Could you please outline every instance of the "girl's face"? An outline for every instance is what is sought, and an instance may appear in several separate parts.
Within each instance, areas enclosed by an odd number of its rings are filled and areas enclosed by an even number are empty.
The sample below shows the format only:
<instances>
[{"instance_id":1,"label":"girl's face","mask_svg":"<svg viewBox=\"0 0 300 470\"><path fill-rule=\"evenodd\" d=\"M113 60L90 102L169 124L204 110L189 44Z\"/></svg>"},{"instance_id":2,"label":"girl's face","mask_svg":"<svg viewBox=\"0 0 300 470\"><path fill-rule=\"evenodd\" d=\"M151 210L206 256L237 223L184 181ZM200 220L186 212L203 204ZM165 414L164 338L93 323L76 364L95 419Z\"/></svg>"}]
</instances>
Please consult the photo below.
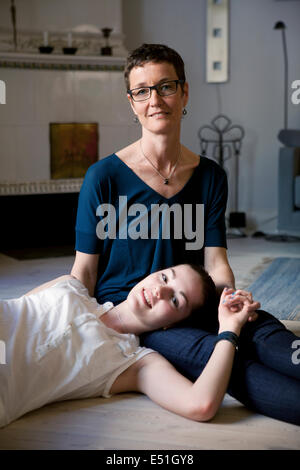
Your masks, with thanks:
<instances>
[{"instance_id":1,"label":"girl's face","mask_svg":"<svg viewBox=\"0 0 300 470\"><path fill-rule=\"evenodd\" d=\"M159 96L156 90L152 90L150 98L144 101L136 102L128 95L129 100L132 108L137 117L144 128L155 133L161 133L173 128L175 123L178 125L181 121L183 108L186 106L188 98L188 86L185 82L183 92L180 84L178 84L177 93L167 96ZM178 79L174 66L167 62L156 63L154 62L148 62L142 66L134 67L129 74L130 88L131 89L156 85L172 80Z\"/></svg>"},{"instance_id":2,"label":"girl's face","mask_svg":"<svg viewBox=\"0 0 300 470\"><path fill-rule=\"evenodd\" d=\"M127 302L130 310L144 326L146 331L157 329L171 325L182 320L188 316L193 308L201 305L203 297L203 285L200 276L189 265L179 265L172 268L168 268L154 273L150 275L136 285L130 292L127 298Z\"/></svg>"}]
</instances>

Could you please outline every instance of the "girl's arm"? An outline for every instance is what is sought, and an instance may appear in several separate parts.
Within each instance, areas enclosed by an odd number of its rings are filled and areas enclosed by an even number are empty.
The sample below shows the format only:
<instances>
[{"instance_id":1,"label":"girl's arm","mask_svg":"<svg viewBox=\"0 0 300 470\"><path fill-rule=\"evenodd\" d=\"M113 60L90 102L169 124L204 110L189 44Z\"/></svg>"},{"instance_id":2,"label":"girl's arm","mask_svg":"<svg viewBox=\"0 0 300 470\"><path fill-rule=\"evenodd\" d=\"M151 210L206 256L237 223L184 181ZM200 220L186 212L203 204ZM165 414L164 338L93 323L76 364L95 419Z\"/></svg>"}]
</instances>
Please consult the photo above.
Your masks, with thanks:
<instances>
[{"instance_id":1,"label":"girl's arm","mask_svg":"<svg viewBox=\"0 0 300 470\"><path fill-rule=\"evenodd\" d=\"M234 347L229 341L219 341L216 345L214 350L205 368L197 380L194 384L182 375L164 358L157 354L149 354L143 358L144 362L137 375L137 390L147 395L155 402L168 410L190 419L198 421L206 421L213 418L221 404L226 392L231 373L234 356Z\"/></svg>"}]
</instances>

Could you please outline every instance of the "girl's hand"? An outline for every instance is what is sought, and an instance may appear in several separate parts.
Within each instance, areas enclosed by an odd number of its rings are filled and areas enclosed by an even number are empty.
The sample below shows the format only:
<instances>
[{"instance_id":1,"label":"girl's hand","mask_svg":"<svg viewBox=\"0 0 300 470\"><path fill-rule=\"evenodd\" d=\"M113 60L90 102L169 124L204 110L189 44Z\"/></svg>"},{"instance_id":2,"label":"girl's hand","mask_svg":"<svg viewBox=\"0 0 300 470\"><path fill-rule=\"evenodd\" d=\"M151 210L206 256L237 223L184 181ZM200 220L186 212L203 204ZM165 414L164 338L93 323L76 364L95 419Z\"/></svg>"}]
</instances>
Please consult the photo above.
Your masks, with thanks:
<instances>
[{"instance_id":1,"label":"girl's hand","mask_svg":"<svg viewBox=\"0 0 300 470\"><path fill-rule=\"evenodd\" d=\"M261 306L259 302L254 302L253 300L252 293L241 289L234 291L233 289L229 289L227 290L228 296L227 301L230 308L232 312L237 312L241 310L243 306L244 299L248 299L251 305L252 315L249 316L248 321L254 321L257 319L258 315L255 311L256 310Z\"/></svg>"},{"instance_id":2,"label":"girl's hand","mask_svg":"<svg viewBox=\"0 0 300 470\"><path fill-rule=\"evenodd\" d=\"M247 321L251 321L257 317L255 310L261 307L259 302L254 302L252 298L252 294L246 291L239 290L235 291L227 288L223 290L220 300L219 309L219 317L220 331L230 330L239 334L242 327Z\"/></svg>"}]
</instances>

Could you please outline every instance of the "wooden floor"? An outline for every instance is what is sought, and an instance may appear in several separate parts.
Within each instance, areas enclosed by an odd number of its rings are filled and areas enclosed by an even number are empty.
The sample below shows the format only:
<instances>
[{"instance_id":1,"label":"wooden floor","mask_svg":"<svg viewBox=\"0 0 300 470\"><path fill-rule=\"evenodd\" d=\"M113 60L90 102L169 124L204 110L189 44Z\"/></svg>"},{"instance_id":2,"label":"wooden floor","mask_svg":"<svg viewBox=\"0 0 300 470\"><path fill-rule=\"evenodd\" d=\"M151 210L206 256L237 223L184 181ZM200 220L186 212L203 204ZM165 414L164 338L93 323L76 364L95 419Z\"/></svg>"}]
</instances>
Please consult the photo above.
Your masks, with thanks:
<instances>
[{"instance_id":1,"label":"wooden floor","mask_svg":"<svg viewBox=\"0 0 300 470\"><path fill-rule=\"evenodd\" d=\"M15 450L38 450L104 450L116 449L123 450L177 449L194 450L231 450L300 450L300 427L259 415L248 410L236 400L227 395L216 417L208 423L198 423L178 416L159 407L144 395L131 393L116 396L109 399L101 398L55 403L30 413L0 430L0 450ZM300 336L300 321L287 321L285 326L290 327Z\"/></svg>"},{"instance_id":2,"label":"wooden floor","mask_svg":"<svg viewBox=\"0 0 300 470\"><path fill-rule=\"evenodd\" d=\"M223 404L216 417L210 423L197 423L175 415L161 408L142 395L136 394L124 394L108 399L94 399L56 403L30 413L4 428L0 430L0 449L38 449L127 450L225 450L229 449L240 450L270 450L275 449L300 450L300 427L288 424L253 413L226 394ZM5 298L7 293L14 295L18 286L20 295L40 283L67 272L73 260L65 259L17 261L0 255L0 298ZM231 263L239 281L258 263L263 257L289 256L299 256L299 245L266 244L264 241L243 240L230 242ZM292 322L297 329L297 333L300 337L300 322Z\"/></svg>"},{"instance_id":3,"label":"wooden floor","mask_svg":"<svg viewBox=\"0 0 300 470\"><path fill-rule=\"evenodd\" d=\"M0 449L99 450L103 449L136 450L146 449L191 450L225 449L244 450L269 450L276 449L295 450L300 449L300 428L252 413L230 397L226 396L222 407L217 416L210 423L197 423L173 414L160 408L143 395L133 394L126 394L107 399L94 399L57 403L31 413L18 420L0 431Z\"/></svg>"}]
</instances>

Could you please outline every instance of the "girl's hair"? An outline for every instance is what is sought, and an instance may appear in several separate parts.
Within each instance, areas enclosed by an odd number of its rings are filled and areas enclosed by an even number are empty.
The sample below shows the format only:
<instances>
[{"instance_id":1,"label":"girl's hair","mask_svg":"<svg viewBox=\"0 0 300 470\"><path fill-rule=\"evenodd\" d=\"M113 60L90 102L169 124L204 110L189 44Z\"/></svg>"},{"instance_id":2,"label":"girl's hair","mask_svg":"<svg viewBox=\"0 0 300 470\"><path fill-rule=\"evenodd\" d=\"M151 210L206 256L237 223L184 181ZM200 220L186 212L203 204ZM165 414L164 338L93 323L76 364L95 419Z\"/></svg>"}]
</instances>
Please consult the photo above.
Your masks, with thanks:
<instances>
[{"instance_id":1,"label":"girl's hair","mask_svg":"<svg viewBox=\"0 0 300 470\"><path fill-rule=\"evenodd\" d=\"M144 44L139 47L131 52L127 58L127 62L125 68L124 74L126 89L129 90L130 86L129 76L131 71L134 67L141 66L148 62L157 62L155 63L167 62L173 65L179 80L185 81L186 79L184 67L184 63L180 55L176 51L165 45L157 44ZM181 84L182 90L183 88L183 84Z\"/></svg>"},{"instance_id":2,"label":"girl's hair","mask_svg":"<svg viewBox=\"0 0 300 470\"><path fill-rule=\"evenodd\" d=\"M211 277L208 273L203 266L199 265L192 264L188 264L194 271L198 273L201 279L203 287L203 293L204 297L200 305L194 309L189 317L185 320L183 320L184 324L188 326L189 325L213 331L218 327L218 313L219 297L217 292L216 287Z\"/></svg>"},{"instance_id":3,"label":"girl's hair","mask_svg":"<svg viewBox=\"0 0 300 470\"><path fill-rule=\"evenodd\" d=\"M217 294L216 287L211 277L208 273L204 268L203 266L199 265L192 264L188 264L194 271L198 273L202 281L203 287L203 294L204 296L203 301L200 306L200 308L215 307L217 302L218 302L218 298Z\"/></svg>"}]
</instances>

